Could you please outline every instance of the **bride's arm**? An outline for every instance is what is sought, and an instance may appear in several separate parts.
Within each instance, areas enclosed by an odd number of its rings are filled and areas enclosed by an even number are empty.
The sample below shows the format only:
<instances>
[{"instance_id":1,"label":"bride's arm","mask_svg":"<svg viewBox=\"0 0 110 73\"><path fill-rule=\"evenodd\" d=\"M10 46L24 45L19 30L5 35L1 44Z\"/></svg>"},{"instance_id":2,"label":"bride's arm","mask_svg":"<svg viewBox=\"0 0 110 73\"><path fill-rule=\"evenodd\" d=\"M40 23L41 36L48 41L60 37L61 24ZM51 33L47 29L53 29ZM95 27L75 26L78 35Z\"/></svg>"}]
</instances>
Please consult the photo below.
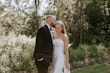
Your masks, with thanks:
<instances>
[{"instance_id":1,"label":"bride's arm","mask_svg":"<svg viewBox=\"0 0 110 73\"><path fill-rule=\"evenodd\" d=\"M64 35L63 39L64 41L64 51L66 58L66 66L69 70L70 69L69 64L69 56L68 47L69 41L68 37Z\"/></svg>"}]
</instances>

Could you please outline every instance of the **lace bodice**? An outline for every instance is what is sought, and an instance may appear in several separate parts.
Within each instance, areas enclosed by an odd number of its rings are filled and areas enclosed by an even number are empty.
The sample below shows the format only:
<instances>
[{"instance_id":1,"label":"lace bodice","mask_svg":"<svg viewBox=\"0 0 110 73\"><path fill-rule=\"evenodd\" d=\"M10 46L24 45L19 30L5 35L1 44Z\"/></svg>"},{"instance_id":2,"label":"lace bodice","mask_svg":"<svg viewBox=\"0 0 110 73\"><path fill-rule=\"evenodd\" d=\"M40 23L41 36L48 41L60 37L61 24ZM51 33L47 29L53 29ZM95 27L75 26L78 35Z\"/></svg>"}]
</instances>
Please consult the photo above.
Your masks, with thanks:
<instances>
[{"instance_id":1,"label":"lace bodice","mask_svg":"<svg viewBox=\"0 0 110 73\"><path fill-rule=\"evenodd\" d=\"M60 52L60 53L64 53L64 41L61 39L54 39L53 41L54 49L54 53L56 53L58 54ZM57 52L58 52L58 53L57 53Z\"/></svg>"}]
</instances>

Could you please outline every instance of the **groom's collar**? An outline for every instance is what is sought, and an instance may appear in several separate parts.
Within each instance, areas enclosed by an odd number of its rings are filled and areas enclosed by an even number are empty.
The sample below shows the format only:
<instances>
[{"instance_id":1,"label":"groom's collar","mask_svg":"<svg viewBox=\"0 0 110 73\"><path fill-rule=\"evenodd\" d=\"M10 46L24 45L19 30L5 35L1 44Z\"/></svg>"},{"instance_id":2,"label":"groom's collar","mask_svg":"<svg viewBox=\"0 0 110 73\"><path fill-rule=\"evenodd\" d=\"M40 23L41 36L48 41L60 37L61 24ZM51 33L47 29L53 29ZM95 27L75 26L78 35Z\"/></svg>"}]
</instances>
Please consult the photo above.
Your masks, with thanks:
<instances>
[{"instance_id":1,"label":"groom's collar","mask_svg":"<svg viewBox=\"0 0 110 73\"><path fill-rule=\"evenodd\" d=\"M50 31L51 27L50 25L46 23L47 26Z\"/></svg>"}]
</instances>

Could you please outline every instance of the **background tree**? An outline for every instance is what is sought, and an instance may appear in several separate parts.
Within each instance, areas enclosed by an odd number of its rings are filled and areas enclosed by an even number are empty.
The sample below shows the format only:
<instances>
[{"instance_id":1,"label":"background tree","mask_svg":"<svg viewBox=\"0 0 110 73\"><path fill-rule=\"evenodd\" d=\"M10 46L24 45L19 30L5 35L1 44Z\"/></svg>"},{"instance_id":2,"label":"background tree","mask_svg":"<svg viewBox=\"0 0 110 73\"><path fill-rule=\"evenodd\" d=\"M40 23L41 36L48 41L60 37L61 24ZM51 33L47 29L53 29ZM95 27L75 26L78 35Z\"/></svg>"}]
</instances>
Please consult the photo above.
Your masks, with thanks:
<instances>
[{"instance_id":1,"label":"background tree","mask_svg":"<svg viewBox=\"0 0 110 73\"><path fill-rule=\"evenodd\" d=\"M88 41L89 39L88 43L91 43L92 40L95 39L97 44L100 43L106 44L107 40L104 38L108 38L106 37L108 34L107 30L108 32L109 30L109 28L106 18L107 17L105 13L104 15L105 7L106 4L105 1L92 0L92 2L87 5L85 9L85 13L87 16L86 20L87 20L89 24L88 27L88 31L89 35L88 33L89 38Z\"/></svg>"},{"instance_id":2,"label":"background tree","mask_svg":"<svg viewBox=\"0 0 110 73\"><path fill-rule=\"evenodd\" d=\"M39 17L37 13L37 9L38 3L40 1L36 0L34 3L34 0L33 1L31 0L23 0L19 1L19 0L4 1L0 0L0 9L1 7L0 12L0 19L1 17L0 21L0 25L1 29L0 30L1 30L0 34L3 35L8 35L8 33L12 31L15 32L16 35L21 34L26 34L28 36L35 36L35 33L39 25ZM36 2L36 5L33 4Z\"/></svg>"}]
</instances>

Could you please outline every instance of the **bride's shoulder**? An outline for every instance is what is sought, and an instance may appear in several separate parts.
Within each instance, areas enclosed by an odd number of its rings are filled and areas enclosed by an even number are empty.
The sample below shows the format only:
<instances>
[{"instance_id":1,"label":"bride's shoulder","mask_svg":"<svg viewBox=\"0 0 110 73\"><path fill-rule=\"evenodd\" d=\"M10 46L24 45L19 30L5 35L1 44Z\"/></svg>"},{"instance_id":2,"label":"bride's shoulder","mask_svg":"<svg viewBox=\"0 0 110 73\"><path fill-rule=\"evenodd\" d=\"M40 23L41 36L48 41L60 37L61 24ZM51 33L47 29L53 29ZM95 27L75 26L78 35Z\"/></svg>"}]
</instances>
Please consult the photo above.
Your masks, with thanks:
<instances>
[{"instance_id":1,"label":"bride's shoulder","mask_svg":"<svg viewBox=\"0 0 110 73\"><path fill-rule=\"evenodd\" d=\"M67 42L68 38L67 34L63 34L62 36L63 40L66 40Z\"/></svg>"},{"instance_id":2,"label":"bride's shoulder","mask_svg":"<svg viewBox=\"0 0 110 73\"><path fill-rule=\"evenodd\" d=\"M62 38L68 38L68 35L66 34L61 35L64 37Z\"/></svg>"}]
</instances>

